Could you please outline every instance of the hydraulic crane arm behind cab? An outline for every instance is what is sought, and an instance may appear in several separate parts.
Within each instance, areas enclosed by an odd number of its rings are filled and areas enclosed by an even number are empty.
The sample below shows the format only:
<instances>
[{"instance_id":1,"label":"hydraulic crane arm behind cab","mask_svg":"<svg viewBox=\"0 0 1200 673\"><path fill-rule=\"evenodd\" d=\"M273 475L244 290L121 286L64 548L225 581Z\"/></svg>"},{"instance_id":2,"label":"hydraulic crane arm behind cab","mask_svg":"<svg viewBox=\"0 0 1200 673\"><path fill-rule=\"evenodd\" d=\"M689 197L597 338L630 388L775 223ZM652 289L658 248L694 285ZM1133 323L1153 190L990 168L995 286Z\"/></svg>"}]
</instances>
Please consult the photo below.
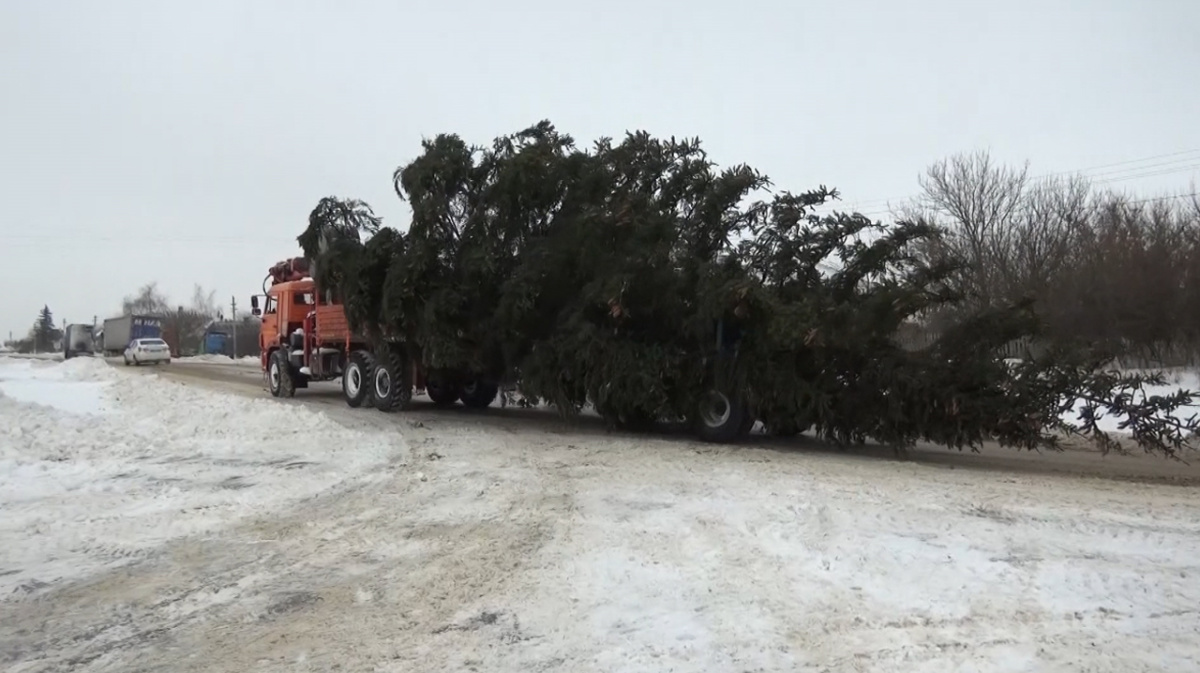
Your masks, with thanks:
<instances>
[{"instance_id":1,"label":"hydraulic crane arm behind cab","mask_svg":"<svg viewBox=\"0 0 1200 673\"><path fill-rule=\"evenodd\" d=\"M301 256L289 259L283 260L270 267L263 283L263 293L268 293L268 280L271 286L285 282L299 281L311 277L309 261Z\"/></svg>"}]
</instances>

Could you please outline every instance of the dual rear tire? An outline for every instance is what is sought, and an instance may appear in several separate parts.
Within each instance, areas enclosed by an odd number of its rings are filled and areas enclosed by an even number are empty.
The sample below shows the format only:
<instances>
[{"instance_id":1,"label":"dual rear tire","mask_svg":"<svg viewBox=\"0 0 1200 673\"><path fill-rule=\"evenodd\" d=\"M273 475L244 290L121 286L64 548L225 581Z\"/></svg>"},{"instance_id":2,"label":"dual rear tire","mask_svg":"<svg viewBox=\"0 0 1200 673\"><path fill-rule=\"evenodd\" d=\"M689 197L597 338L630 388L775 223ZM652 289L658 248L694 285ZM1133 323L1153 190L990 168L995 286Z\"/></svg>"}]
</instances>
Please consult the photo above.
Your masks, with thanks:
<instances>
[{"instance_id":1,"label":"dual rear tire","mask_svg":"<svg viewBox=\"0 0 1200 673\"><path fill-rule=\"evenodd\" d=\"M475 379L463 384L451 376L438 376L429 381L426 386L426 391L432 401L439 407L449 407L460 401L468 408L477 409L485 408L491 405L499 393L499 385Z\"/></svg>"},{"instance_id":2,"label":"dual rear tire","mask_svg":"<svg viewBox=\"0 0 1200 673\"><path fill-rule=\"evenodd\" d=\"M427 382L426 387L426 392L435 405L442 408L449 407L458 402L461 392L460 386L439 376L439 379L433 379Z\"/></svg>"},{"instance_id":3,"label":"dual rear tire","mask_svg":"<svg viewBox=\"0 0 1200 673\"><path fill-rule=\"evenodd\" d=\"M369 378L375 407L381 411L390 412L409 408L412 400L412 369L409 360L396 350L388 350L378 354Z\"/></svg>"},{"instance_id":4,"label":"dual rear tire","mask_svg":"<svg viewBox=\"0 0 1200 673\"><path fill-rule=\"evenodd\" d=\"M474 409L481 409L489 407L496 398L500 389L496 384L478 380L474 380L462 387L459 398L466 407Z\"/></svg>"},{"instance_id":5,"label":"dual rear tire","mask_svg":"<svg viewBox=\"0 0 1200 673\"><path fill-rule=\"evenodd\" d=\"M364 350L351 352L342 378L343 395L349 407L373 406L381 411L390 412L409 408L412 402L413 376L411 362L399 349L383 351L373 354ZM499 385L492 383L475 380L463 385L452 379L444 379L430 381L426 389L432 401L438 406L447 407L460 400L468 408L485 408L491 405L499 393Z\"/></svg>"},{"instance_id":6,"label":"dual rear tire","mask_svg":"<svg viewBox=\"0 0 1200 673\"><path fill-rule=\"evenodd\" d=\"M373 354L365 350L358 350L351 353L342 376L343 395L349 407L372 406L381 411L390 412L406 408L410 405L412 396L412 377L407 358L397 351L388 350Z\"/></svg>"},{"instance_id":7,"label":"dual rear tire","mask_svg":"<svg viewBox=\"0 0 1200 673\"><path fill-rule=\"evenodd\" d=\"M693 421L694 430L701 440L714 443L733 443L746 437L754 426L756 418L747 405L735 395L713 388L702 397Z\"/></svg>"},{"instance_id":8,"label":"dual rear tire","mask_svg":"<svg viewBox=\"0 0 1200 673\"><path fill-rule=\"evenodd\" d=\"M367 351L354 351L350 356L345 370L342 377L342 385L344 397L348 405L353 408L372 405L372 395L374 383L372 378L375 362L375 358Z\"/></svg>"}]
</instances>

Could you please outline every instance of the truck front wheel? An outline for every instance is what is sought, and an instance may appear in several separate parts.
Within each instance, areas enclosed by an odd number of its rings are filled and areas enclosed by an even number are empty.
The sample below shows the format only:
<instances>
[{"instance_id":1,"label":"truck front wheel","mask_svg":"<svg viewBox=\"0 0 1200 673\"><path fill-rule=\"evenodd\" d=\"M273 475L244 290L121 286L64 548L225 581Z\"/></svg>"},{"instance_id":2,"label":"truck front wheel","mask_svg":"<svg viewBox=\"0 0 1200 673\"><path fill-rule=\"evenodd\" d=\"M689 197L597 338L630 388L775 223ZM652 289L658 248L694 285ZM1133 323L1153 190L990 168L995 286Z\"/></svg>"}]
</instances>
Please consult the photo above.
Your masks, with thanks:
<instances>
[{"instance_id":1,"label":"truck front wheel","mask_svg":"<svg viewBox=\"0 0 1200 673\"><path fill-rule=\"evenodd\" d=\"M276 350L270 356L268 368L268 383L271 394L276 397L295 397L295 387L290 365L284 350Z\"/></svg>"}]
</instances>

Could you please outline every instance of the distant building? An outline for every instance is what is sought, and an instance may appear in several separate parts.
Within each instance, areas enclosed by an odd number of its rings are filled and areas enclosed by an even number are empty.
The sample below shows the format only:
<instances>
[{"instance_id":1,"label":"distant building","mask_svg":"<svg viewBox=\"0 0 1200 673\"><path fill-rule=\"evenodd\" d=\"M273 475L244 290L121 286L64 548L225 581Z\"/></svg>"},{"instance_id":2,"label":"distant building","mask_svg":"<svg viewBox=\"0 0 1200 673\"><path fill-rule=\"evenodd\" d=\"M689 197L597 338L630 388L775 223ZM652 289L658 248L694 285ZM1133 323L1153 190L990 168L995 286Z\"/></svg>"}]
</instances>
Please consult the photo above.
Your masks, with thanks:
<instances>
[{"instance_id":1,"label":"distant building","mask_svg":"<svg viewBox=\"0 0 1200 673\"><path fill-rule=\"evenodd\" d=\"M201 341L201 352L240 358L248 356L258 356L260 352L258 340L259 330L259 321L253 318L237 322L225 320L211 322L205 329ZM233 352L235 340L237 352Z\"/></svg>"}]
</instances>

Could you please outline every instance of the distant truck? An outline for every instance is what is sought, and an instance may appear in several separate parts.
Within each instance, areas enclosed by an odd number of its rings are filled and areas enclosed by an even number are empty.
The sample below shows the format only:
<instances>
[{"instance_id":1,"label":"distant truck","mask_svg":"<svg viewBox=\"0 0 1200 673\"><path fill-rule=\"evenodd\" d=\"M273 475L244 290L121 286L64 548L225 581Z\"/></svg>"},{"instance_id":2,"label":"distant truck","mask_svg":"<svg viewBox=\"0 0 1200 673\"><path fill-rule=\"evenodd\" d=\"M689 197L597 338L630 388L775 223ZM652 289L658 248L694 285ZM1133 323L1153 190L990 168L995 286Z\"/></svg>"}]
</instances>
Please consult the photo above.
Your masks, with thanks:
<instances>
[{"instance_id":1,"label":"distant truck","mask_svg":"<svg viewBox=\"0 0 1200 673\"><path fill-rule=\"evenodd\" d=\"M64 360L80 355L93 355L95 351L94 327L90 324L70 324L65 327L62 342Z\"/></svg>"},{"instance_id":2,"label":"distant truck","mask_svg":"<svg viewBox=\"0 0 1200 673\"><path fill-rule=\"evenodd\" d=\"M121 355L132 340L146 338L162 338L162 324L160 319L154 316L138 315L126 315L119 317L104 320L103 337L103 354L112 356Z\"/></svg>"}]
</instances>

